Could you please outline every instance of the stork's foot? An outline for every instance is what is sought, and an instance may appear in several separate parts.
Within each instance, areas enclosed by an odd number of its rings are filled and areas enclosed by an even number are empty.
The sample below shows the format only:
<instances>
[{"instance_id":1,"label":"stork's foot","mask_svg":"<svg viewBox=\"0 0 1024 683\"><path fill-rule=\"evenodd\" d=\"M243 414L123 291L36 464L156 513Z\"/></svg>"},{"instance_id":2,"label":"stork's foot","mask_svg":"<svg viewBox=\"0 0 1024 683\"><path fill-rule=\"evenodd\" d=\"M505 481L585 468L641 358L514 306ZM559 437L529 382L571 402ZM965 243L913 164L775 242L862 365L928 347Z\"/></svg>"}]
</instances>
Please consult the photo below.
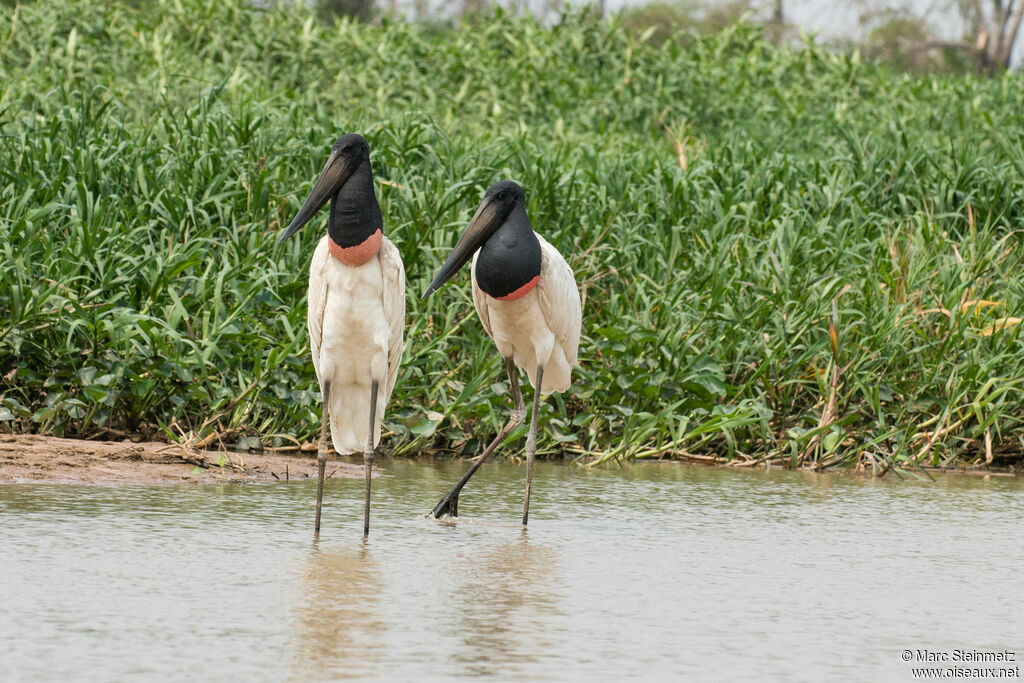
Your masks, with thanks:
<instances>
[{"instance_id":1,"label":"stork's foot","mask_svg":"<svg viewBox=\"0 0 1024 683\"><path fill-rule=\"evenodd\" d=\"M453 517L458 517L458 500L461 489L453 489L449 491L435 507L432 512L433 518L438 519L446 516Z\"/></svg>"}]
</instances>

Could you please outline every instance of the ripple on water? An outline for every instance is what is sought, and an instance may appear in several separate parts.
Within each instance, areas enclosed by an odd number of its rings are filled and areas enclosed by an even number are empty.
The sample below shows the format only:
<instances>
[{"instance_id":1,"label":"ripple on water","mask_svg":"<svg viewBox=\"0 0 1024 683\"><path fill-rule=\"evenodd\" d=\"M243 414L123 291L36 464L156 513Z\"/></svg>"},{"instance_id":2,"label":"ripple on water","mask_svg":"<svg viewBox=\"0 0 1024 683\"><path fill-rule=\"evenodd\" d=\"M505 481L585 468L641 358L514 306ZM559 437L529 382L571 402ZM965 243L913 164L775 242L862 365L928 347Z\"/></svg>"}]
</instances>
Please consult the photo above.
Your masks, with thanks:
<instances>
[{"instance_id":1,"label":"ripple on water","mask_svg":"<svg viewBox=\"0 0 1024 683\"><path fill-rule=\"evenodd\" d=\"M0 678L43 680L210 676L264 680L364 677L638 678L722 673L738 678L826 679L907 677L898 653L905 648L1013 648L1024 624L1017 602L996 587L1024 557L1019 529L1024 491L1020 480L943 477L936 483L654 464L592 470L538 463L529 532L521 529L522 467L497 464L484 467L462 496L460 521L447 525L422 516L466 467L462 463L430 465L386 460L374 483L372 537L361 542L361 480L328 481L321 540L311 542L315 483L164 487L0 485L1 549L4 578L0 607Z\"/></svg>"}]
</instances>

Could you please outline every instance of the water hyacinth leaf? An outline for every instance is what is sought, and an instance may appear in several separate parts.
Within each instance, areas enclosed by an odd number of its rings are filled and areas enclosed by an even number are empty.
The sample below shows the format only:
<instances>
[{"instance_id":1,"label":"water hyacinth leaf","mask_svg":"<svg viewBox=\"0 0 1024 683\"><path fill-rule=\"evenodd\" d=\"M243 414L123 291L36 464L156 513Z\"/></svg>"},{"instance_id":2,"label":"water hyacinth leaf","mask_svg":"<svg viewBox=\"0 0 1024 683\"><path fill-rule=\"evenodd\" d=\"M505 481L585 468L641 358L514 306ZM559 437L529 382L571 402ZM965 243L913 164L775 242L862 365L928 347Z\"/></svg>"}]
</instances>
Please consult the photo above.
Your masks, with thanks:
<instances>
[{"instance_id":1,"label":"water hyacinth leaf","mask_svg":"<svg viewBox=\"0 0 1024 683\"><path fill-rule=\"evenodd\" d=\"M303 406L311 406L314 402L314 397L313 392L306 390L299 390L297 391L292 391L290 395L293 401L297 404Z\"/></svg>"},{"instance_id":2,"label":"water hyacinth leaf","mask_svg":"<svg viewBox=\"0 0 1024 683\"><path fill-rule=\"evenodd\" d=\"M27 418L32 416L32 411L26 407L13 397L5 397L0 403L3 407L13 413L16 417Z\"/></svg>"},{"instance_id":3,"label":"water hyacinth leaf","mask_svg":"<svg viewBox=\"0 0 1024 683\"><path fill-rule=\"evenodd\" d=\"M827 454L834 453L841 439L842 435L840 431L837 429L828 431L822 438L822 447Z\"/></svg>"},{"instance_id":4,"label":"water hyacinth leaf","mask_svg":"<svg viewBox=\"0 0 1024 683\"><path fill-rule=\"evenodd\" d=\"M71 399L66 399L59 404L60 409L67 415L72 418L79 419L85 416L86 412L86 404L79 399L69 398Z\"/></svg>"},{"instance_id":5,"label":"water hyacinth leaf","mask_svg":"<svg viewBox=\"0 0 1024 683\"><path fill-rule=\"evenodd\" d=\"M156 385L156 381L148 378L142 378L131 381L131 393L136 397L144 397L152 391Z\"/></svg>"},{"instance_id":6,"label":"water hyacinth leaf","mask_svg":"<svg viewBox=\"0 0 1024 683\"><path fill-rule=\"evenodd\" d=\"M106 386L97 384L93 384L83 388L83 394L88 400L96 403L103 402L109 398L110 392Z\"/></svg>"},{"instance_id":7,"label":"water hyacinth leaf","mask_svg":"<svg viewBox=\"0 0 1024 683\"><path fill-rule=\"evenodd\" d=\"M428 437L433 436L438 426L439 422L428 418L409 421L406 423L411 433L419 437Z\"/></svg>"}]
</instances>

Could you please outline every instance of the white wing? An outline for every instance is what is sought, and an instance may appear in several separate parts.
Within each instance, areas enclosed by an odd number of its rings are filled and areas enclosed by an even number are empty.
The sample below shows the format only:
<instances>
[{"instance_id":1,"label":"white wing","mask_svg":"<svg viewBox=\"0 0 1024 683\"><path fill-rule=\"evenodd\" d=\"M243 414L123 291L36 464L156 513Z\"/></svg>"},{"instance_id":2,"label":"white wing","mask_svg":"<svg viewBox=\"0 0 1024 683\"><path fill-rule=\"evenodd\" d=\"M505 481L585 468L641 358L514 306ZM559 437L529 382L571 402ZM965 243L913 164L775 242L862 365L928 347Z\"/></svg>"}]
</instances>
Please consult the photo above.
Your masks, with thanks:
<instances>
[{"instance_id":1,"label":"white wing","mask_svg":"<svg viewBox=\"0 0 1024 683\"><path fill-rule=\"evenodd\" d=\"M327 301L328 290L326 270L330 257L328 245L328 237L324 235L315 250L310 265L308 296L308 308L307 323L310 341L311 354L317 378L322 387L319 364L324 312Z\"/></svg>"},{"instance_id":2,"label":"white wing","mask_svg":"<svg viewBox=\"0 0 1024 683\"><path fill-rule=\"evenodd\" d=\"M385 398L385 402L389 399L395 384L403 350L403 342L406 304L405 297L405 274L400 252L385 236L379 252L379 256L383 278L383 311L390 330L388 352L388 374Z\"/></svg>"},{"instance_id":3,"label":"white wing","mask_svg":"<svg viewBox=\"0 0 1024 683\"><path fill-rule=\"evenodd\" d=\"M547 324L555 337L555 343L560 345L570 370L577 359L582 321L582 310L580 298L573 271L558 251L541 236L537 235L541 248L542 261L541 266L541 273L537 287L541 309Z\"/></svg>"}]
</instances>

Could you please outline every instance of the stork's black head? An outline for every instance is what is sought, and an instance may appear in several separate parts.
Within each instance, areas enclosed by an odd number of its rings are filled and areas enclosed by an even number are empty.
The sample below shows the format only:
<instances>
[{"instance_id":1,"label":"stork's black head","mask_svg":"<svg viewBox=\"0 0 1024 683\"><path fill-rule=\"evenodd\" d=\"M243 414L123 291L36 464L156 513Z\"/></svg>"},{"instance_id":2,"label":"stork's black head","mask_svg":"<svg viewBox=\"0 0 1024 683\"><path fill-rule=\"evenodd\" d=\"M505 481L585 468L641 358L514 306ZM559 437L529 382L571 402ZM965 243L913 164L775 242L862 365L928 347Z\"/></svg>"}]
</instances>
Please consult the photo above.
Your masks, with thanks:
<instances>
[{"instance_id":1,"label":"stork's black head","mask_svg":"<svg viewBox=\"0 0 1024 683\"><path fill-rule=\"evenodd\" d=\"M358 133L349 133L341 136L332 144L332 153L337 153L347 158L360 161L368 160L370 151L368 144L364 138Z\"/></svg>"},{"instance_id":2,"label":"stork's black head","mask_svg":"<svg viewBox=\"0 0 1024 683\"><path fill-rule=\"evenodd\" d=\"M353 173L364 163L369 163L369 147L365 139L360 134L350 133L341 136L334 143L325 166L306 200L280 240L282 242L304 226L331 198L335 196Z\"/></svg>"},{"instance_id":3,"label":"stork's black head","mask_svg":"<svg viewBox=\"0 0 1024 683\"><path fill-rule=\"evenodd\" d=\"M521 201L525 202L525 195L522 187L512 180L501 180L490 186L486 191L483 200L483 205L489 202L495 207L496 215L500 218L498 225L504 222L517 203Z\"/></svg>"},{"instance_id":4,"label":"stork's black head","mask_svg":"<svg viewBox=\"0 0 1024 683\"><path fill-rule=\"evenodd\" d=\"M503 180L493 184L488 188L480 205L465 231L424 294L424 298L437 290L447 282L498 229L502 227L516 208L520 207L522 221L528 226L525 210L525 197L523 189L512 180Z\"/></svg>"}]
</instances>

